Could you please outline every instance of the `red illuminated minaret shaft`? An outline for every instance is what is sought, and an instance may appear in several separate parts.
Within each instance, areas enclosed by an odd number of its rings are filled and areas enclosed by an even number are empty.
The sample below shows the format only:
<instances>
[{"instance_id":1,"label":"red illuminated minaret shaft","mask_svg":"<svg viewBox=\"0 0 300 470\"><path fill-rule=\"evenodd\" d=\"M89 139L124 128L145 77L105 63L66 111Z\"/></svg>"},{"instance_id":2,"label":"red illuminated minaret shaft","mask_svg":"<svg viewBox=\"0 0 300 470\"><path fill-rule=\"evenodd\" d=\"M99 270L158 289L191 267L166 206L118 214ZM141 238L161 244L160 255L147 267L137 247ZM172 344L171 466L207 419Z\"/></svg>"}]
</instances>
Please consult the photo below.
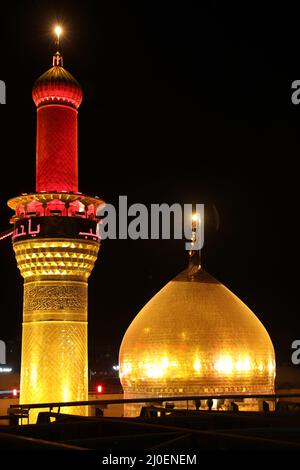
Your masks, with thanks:
<instances>
[{"instance_id":1,"label":"red illuminated minaret shaft","mask_svg":"<svg viewBox=\"0 0 300 470\"><path fill-rule=\"evenodd\" d=\"M33 91L33 98L37 107L37 125L36 188L37 192L63 191L78 192L78 149L77 126L77 110L82 100L82 92L79 84L72 75L63 68L62 57L58 51L53 58L53 67L39 78L36 82Z\"/></svg>"}]
</instances>

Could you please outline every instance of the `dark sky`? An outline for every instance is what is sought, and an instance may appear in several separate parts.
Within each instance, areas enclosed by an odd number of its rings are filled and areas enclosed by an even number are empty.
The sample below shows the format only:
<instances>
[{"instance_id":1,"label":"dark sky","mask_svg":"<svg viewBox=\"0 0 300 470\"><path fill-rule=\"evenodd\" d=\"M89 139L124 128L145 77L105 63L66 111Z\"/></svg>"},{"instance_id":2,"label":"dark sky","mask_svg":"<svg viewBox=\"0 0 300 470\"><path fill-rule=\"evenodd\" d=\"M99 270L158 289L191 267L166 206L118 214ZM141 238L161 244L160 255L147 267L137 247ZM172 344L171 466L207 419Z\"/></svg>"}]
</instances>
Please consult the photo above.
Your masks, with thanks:
<instances>
[{"instance_id":1,"label":"dark sky","mask_svg":"<svg viewBox=\"0 0 300 470\"><path fill-rule=\"evenodd\" d=\"M0 106L1 163L0 178L0 230L6 230L11 212L6 206L7 199L20 193L35 191L35 107L30 96L34 80L50 67L54 45L51 28L58 18L66 30L61 46L65 67L83 84L84 100L79 111L79 185L82 192L102 196L107 202L116 203L119 195L128 195L129 203L206 203L205 247L203 251L203 267L238 295L261 319L271 335L279 361L289 361L291 341L300 337L300 325L297 301L298 208L296 197L299 181L297 163L300 150L300 106L291 104L291 82L300 78L299 31L297 16L287 5L265 10L251 2L248 6L230 7L227 2L217 1L198 2L200 7L189 3L139 2L138 6L122 1L87 1L81 2L20 1L1 6L1 42L0 77L7 85L7 104ZM117 351L124 332L141 307L169 280L186 266L186 253L181 241L111 241L103 242L100 256L90 281L89 322L91 344L99 349L111 346ZM0 304L0 339L13 339L21 334L22 281L17 269L10 240L0 242L1 297ZM217 230L214 206L219 214L220 224Z\"/></svg>"}]
</instances>

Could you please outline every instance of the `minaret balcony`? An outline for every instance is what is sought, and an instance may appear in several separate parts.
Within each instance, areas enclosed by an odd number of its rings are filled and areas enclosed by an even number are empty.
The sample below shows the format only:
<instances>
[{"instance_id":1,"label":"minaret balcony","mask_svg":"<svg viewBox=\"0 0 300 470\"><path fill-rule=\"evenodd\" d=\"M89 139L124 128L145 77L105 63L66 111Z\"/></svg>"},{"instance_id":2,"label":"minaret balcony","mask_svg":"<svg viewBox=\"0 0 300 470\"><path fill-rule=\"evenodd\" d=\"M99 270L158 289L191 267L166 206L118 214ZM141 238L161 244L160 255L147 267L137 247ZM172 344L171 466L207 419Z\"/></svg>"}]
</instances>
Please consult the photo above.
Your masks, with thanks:
<instances>
[{"instance_id":1,"label":"minaret balcony","mask_svg":"<svg viewBox=\"0 0 300 470\"><path fill-rule=\"evenodd\" d=\"M98 221L97 210L100 206L104 206L104 201L96 196L94 197L85 195L81 193L68 193L64 191L60 192L54 192L24 193L8 201L8 206L16 212L9 221L14 224L20 219L36 217L73 217Z\"/></svg>"}]
</instances>

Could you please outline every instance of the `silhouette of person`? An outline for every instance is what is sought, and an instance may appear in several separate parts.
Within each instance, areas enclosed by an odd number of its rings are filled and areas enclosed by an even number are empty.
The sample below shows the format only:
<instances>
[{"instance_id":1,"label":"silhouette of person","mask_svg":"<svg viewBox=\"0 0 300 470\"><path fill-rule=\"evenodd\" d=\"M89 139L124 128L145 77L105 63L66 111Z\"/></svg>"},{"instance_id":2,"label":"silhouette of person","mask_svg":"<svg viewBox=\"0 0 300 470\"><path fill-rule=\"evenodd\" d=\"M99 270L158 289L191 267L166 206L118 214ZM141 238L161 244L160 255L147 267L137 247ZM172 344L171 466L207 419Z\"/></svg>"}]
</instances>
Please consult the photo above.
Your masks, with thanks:
<instances>
[{"instance_id":1,"label":"silhouette of person","mask_svg":"<svg viewBox=\"0 0 300 470\"><path fill-rule=\"evenodd\" d=\"M213 400L210 398L208 399L207 399L206 403L210 412L212 409L213 404Z\"/></svg>"},{"instance_id":2,"label":"silhouette of person","mask_svg":"<svg viewBox=\"0 0 300 470\"><path fill-rule=\"evenodd\" d=\"M196 410L199 411L199 410L201 406L201 400L196 399L195 402L194 400Z\"/></svg>"}]
</instances>

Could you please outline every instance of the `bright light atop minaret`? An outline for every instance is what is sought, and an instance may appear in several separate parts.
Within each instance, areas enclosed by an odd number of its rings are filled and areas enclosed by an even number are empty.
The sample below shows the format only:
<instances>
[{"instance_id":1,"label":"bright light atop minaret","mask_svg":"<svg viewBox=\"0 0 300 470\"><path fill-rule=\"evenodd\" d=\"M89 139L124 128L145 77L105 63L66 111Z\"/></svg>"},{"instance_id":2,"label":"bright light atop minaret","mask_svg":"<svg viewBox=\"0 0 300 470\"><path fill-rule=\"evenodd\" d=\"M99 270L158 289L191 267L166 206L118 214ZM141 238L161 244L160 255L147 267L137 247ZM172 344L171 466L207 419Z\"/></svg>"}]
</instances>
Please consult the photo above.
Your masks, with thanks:
<instances>
[{"instance_id":1,"label":"bright light atop minaret","mask_svg":"<svg viewBox=\"0 0 300 470\"><path fill-rule=\"evenodd\" d=\"M200 227L201 219L201 217L199 213L193 213L192 216L192 230L195 231L196 231L196 229Z\"/></svg>"},{"instance_id":2,"label":"bright light atop minaret","mask_svg":"<svg viewBox=\"0 0 300 470\"><path fill-rule=\"evenodd\" d=\"M57 25L54 30L54 32L56 35L58 40L59 40L61 33L62 35L62 30L61 26Z\"/></svg>"}]
</instances>

